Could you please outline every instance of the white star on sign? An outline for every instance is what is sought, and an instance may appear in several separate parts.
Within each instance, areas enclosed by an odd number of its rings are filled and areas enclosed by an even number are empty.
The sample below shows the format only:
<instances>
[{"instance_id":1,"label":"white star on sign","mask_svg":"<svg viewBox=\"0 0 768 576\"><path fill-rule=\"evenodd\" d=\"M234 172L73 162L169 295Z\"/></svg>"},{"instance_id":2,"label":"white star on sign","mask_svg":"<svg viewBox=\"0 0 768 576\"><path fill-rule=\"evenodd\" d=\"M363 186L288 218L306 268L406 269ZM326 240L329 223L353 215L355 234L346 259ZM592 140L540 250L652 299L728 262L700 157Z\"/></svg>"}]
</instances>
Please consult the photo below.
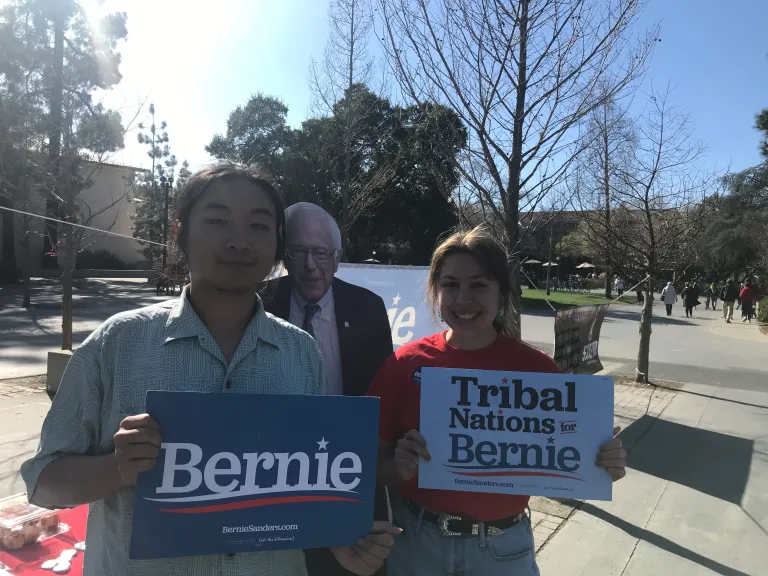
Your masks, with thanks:
<instances>
[{"instance_id":1,"label":"white star on sign","mask_svg":"<svg viewBox=\"0 0 768 576\"><path fill-rule=\"evenodd\" d=\"M325 441L324 437L321 439L322 440L317 442L319 446L319 450L327 450L327 446L329 442Z\"/></svg>"},{"instance_id":2,"label":"white star on sign","mask_svg":"<svg viewBox=\"0 0 768 576\"><path fill-rule=\"evenodd\" d=\"M393 305L396 306L397 306L401 298L399 294L399 292L393 299Z\"/></svg>"}]
</instances>

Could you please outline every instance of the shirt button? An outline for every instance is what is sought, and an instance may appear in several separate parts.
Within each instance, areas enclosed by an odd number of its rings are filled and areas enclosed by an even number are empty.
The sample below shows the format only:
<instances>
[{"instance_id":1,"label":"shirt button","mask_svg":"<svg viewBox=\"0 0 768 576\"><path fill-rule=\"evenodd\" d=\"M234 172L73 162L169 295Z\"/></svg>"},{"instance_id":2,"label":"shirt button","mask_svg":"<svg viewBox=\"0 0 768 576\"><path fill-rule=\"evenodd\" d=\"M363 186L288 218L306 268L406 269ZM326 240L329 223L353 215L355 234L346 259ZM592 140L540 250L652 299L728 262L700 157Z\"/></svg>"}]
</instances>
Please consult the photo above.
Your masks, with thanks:
<instances>
[{"instance_id":1,"label":"shirt button","mask_svg":"<svg viewBox=\"0 0 768 576\"><path fill-rule=\"evenodd\" d=\"M225 385L226 389L230 389L232 385L231 380L227 380L226 384Z\"/></svg>"}]
</instances>

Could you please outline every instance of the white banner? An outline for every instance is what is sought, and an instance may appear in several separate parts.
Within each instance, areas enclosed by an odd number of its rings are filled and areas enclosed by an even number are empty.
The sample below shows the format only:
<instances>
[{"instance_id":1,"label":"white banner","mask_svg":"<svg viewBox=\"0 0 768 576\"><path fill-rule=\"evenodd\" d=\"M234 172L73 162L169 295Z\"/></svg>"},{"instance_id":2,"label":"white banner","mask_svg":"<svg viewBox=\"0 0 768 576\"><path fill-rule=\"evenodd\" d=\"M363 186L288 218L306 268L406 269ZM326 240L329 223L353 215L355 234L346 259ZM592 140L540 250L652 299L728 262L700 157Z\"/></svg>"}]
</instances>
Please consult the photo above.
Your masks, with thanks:
<instances>
[{"instance_id":1,"label":"white banner","mask_svg":"<svg viewBox=\"0 0 768 576\"><path fill-rule=\"evenodd\" d=\"M436 333L443 328L433 320L432 312L426 304L426 295L428 268L361 264L347 264L341 263L336 276L345 281L368 289L382 297L387 308L394 347L396 348L413 340Z\"/></svg>"}]
</instances>

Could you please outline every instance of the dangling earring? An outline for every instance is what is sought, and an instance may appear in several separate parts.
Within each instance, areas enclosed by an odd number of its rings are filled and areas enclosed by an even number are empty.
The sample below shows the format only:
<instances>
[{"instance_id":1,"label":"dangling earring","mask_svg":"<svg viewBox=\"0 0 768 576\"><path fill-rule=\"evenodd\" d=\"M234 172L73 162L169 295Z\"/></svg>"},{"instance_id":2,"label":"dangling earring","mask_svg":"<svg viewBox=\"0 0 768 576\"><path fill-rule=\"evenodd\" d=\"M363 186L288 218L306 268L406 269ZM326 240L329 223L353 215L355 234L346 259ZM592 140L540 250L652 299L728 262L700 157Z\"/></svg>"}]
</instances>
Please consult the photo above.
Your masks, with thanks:
<instances>
[{"instance_id":1,"label":"dangling earring","mask_svg":"<svg viewBox=\"0 0 768 576\"><path fill-rule=\"evenodd\" d=\"M438 311L438 317L441 323L444 323L444 320L440 311Z\"/></svg>"},{"instance_id":2,"label":"dangling earring","mask_svg":"<svg viewBox=\"0 0 768 576\"><path fill-rule=\"evenodd\" d=\"M505 317L505 313L504 306L500 305L495 318L495 323L499 324L503 323L504 317Z\"/></svg>"}]
</instances>

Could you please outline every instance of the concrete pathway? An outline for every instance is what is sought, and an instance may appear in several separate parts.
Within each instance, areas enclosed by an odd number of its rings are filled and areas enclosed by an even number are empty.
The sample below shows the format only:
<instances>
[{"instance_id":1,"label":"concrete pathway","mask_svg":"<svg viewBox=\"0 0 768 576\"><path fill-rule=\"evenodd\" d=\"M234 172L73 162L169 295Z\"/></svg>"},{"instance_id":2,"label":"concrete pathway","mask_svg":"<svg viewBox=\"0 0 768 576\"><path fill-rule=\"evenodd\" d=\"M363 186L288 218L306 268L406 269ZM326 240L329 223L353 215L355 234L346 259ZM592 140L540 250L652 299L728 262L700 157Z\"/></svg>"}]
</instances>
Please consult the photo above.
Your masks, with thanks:
<instances>
[{"instance_id":1,"label":"concrete pathway","mask_svg":"<svg viewBox=\"0 0 768 576\"><path fill-rule=\"evenodd\" d=\"M720 311L708 311L699 307L694 318L685 319L682 307L676 307L672 318L665 317L663 306L655 302L654 319L651 343L651 378L671 381L692 382L768 392L768 336L761 335L756 324L724 323ZM28 310L20 308L21 299L17 287L0 287L0 378L11 378L46 373L47 351L60 348L61 301L58 284L53 281L35 282L32 307ZM76 346L102 322L115 313L148 305L169 298L158 295L142 280L120 279L93 279L79 282L74 298L74 341ZM601 332L600 358L617 373L634 374L638 340L639 305L616 305L610 308ZM522 317L523 339L548 353L552 353L554 313L549 310L525 310Z\"/></svg>"},{"instance_id":2,"label":"concrete pathway","mask_svg":"<svg viewBox=\"0 0 768 576\"><path fill-rule=\"evenodd\" d=\"M44 389L30 387L31 382L0 381L0 498L27 490L18 472L22 462L34 454L37 448L42 424L51 403Z\"/></svg>"},{"instance_id":3,"label":"concrete pathway","mask_svg":"<svg viewBox=\"0 0 768 576\"><path fill-rule=\"evenodd\" d=\"M768 336L761 334L756 323L741 323L740 312L736 312L735 321L729 324L724 323L721 310L713 311L700 306L692 318L685 318L683 307L675 307L672 317L666 317L663 305L655 301L650 350L650 379L684 382L693 382L717 386L768 392ZM605 366L610 365L613 372L634 375L637 355L640 307L635 305L610 306L601 331L599 349L600 358ZM544 310L522 314L523 339L548 353L553 350L553 312Z\"/></svg>"},{"instance_id":4,"label":"concrete pathway","mask_svg":"<svg viewBox=\"0 0 768 576\"><path fill-rule=\"evenodd\" d=\"M768 394L699 385L685 385L658 415L647 414L633 420L622 434L629 451L629 472L627 477L615 485L613 502L584 502L541 549L538 558L542 576L645 576L649 574L755 576L768 574Z\"/></svg>"}]
</instances>

